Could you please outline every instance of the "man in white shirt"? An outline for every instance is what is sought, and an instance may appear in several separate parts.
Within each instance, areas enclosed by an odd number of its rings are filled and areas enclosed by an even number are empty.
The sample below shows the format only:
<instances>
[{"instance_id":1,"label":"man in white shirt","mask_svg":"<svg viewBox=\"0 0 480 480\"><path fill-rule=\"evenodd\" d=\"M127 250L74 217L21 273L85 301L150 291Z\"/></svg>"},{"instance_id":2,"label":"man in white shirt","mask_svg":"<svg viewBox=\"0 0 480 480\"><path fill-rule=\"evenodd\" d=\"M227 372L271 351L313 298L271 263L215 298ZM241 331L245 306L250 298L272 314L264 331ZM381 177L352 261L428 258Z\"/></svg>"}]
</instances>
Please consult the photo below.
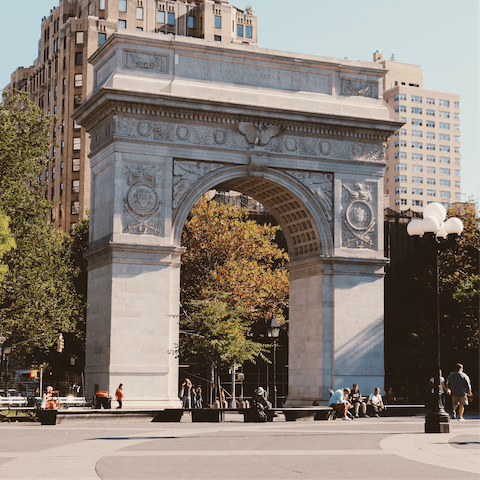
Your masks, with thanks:
<instances>
[{"instance_id":1,"label":"man in white shirt","mask_svg":"<svg viewBox=\"0 0 480 480\"><path fill-rule=\"evenodd\" d=\"M383 402L382 397L380 394L380 390L377 386L374 391L369 397L367 405L369 404L373 406L375 413L375 417L379 417L378 413L385 409Z\"/></svg>"},{"instance_id":2,"label":"man in white shirt","mask_svg":"<svg viewBox=\"0 0 480 480\"><path fill-rule=\"evenodd\" d=\"M336 410L338 412L343 415L343 420L352 420L348 416L348 409L352 407L348 400L350 392L350 388L346 388L342 389L339 389L334 392L331 397L329 401L329 405L333 406Z\"/></svg>"}]
</instances>

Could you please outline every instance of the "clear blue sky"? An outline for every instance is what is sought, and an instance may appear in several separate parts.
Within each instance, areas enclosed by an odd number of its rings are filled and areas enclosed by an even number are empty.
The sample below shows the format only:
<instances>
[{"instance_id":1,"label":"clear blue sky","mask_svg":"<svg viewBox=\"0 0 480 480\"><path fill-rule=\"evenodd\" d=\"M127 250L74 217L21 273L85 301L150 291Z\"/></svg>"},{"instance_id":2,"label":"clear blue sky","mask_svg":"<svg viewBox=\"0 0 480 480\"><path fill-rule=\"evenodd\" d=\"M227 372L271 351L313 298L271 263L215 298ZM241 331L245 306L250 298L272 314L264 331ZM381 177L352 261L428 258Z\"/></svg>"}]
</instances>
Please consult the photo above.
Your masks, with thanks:
<instances>
[{"instance_id":1,"label":"clear blue sky","mask_svg":"<svg viewBox=\"0 0 480 480\"><path fill-rule=\"evenodd\" d=\"M353 60L372 60L373 53L379 49L387 60L394 54L396 61L420 65L424 73L424 88L461 94L461 126L462 190L465 199L471 196L480 203L479 108L479 0L299 0L295 2L284 0L229 0L240 9L250 4L259 18L259 31L258 42L261 47ZM1 59L0 86L6 86L9 82L11 73L19 66L30 66L37 55L42 17L48 15L52 7L58 6L58 0L24 0L10 1L2 0L0 37L2 50Z\"/></svg>"}]
</instances>

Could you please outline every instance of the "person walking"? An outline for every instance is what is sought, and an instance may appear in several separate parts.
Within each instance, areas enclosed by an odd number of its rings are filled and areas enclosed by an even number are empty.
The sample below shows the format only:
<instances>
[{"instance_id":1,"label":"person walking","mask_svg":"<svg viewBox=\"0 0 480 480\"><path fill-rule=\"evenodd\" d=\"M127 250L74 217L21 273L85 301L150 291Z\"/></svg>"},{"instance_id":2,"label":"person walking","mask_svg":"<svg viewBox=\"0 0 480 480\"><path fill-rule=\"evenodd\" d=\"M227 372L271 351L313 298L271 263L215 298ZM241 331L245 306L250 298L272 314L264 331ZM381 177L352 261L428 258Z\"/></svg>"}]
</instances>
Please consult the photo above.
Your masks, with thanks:
<instances>
[{"instance_id":1,"label":"person walking","mask_svg":"<svg viewBox=\"0 0 480 480\"><path fill-rule=\"evenodd\" d=\"M123 384L121 383L117 389L115 394L118 405L117 409L121 409L122 408L124 395L123 390Z\"/></svg>"},{"instance_id":2,"label":"person walking","mask_svg":"<svg viewBox=\"0 0 480 480\"><path fill-rule=\"evenodd\" d=\"M451 372L447 379L447 394L452 395L452 418L456 419L456 412L458 406L458 421L464 421L464 408L469 404L468 397L472 395L472 389L470 380L468 375L463 372L463 365L459 363L456 363L457 371Z\"/></svg>"}]
</instances>

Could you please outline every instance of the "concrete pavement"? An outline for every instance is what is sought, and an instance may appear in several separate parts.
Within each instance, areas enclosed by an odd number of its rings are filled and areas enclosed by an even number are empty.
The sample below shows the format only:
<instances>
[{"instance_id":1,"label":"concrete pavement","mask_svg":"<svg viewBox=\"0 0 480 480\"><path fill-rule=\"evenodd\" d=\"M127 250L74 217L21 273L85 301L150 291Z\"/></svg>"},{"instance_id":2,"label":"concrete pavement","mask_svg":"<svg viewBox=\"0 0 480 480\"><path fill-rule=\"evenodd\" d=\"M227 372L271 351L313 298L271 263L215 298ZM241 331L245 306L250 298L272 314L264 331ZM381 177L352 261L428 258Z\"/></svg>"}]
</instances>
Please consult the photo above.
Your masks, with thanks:
<instances>
[{"instance_id":1,"label":"concrete pavement","mask_svg":"<svg viewBox=\"0 0 480 480\"><path fill-rule=\"evenodd\" d=\"M450 434L424 434L424 417L358 419L353 421L284 422L281 417L268 424L241 423L241 415L228 414L226 423L190 423L187 418L180 423L107 424L42 426L38 424L0 424L0 479L176 479L278 479L315 478L322 479L363 478L480 479L480 423L478 418L469 418L465 422L451 421Z\"/></svg>"}]
</instances>

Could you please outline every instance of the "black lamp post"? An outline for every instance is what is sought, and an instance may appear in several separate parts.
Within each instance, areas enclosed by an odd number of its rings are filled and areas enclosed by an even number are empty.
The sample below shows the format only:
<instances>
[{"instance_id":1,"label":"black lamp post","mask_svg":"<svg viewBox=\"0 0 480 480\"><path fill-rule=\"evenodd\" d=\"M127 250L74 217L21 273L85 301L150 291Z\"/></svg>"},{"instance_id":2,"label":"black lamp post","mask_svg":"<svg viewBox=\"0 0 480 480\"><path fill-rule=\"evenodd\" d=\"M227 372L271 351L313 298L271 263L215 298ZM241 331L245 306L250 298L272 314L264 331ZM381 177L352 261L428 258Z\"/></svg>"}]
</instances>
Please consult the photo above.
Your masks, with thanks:
<instances>
[{"instance_id":1,"label":"black lamp post","mask_svg":"<svg viewBox=\"0 0 480 480\"><path fill-rule=\"evenodd\" d=\"M0 355L1 367L0 372L3 373L3 363L5 358L6 369L6 373L4 385L5 387L5 396L8 396L8 356L11 352L12 344L13 344L12 340L8 339L4 337L0 337L1 357Z\"/></svg>"},{"instance_id":2,"label":"black lamp post","mask_svg":"<svg viewBox=\"0 0 480 480\"><path fill-rule=\"evenodd\" d=\"M267 336L273 339L273 407L277 409L277 396L276 375L276 354L277 342L280 332L281 326L276 317L273 317L270 325L267 329Z\"/></svg>"},{"instance_id":3,"label":"black lamp post","mask_svg":"<svg viewBox=\"0 0 480 480\"><path fill-rule=\"evenodd\" d=\"M417 219L411 221L407 227L407 233L411 236L420 238L425 247L432 255L432 262L435 266L434 275L434 283L433 287L435 298L433 305L433 311L436 325L434 330L436 351L436 363L437 369L434 390L436 401L433 405L431 411L426 415L425 424L425 433L449 433L449 415L444 409L442 397L440 393L440 320L439 297L439 252L455 245L455 243L463 229L463 224L460 219L453 217L445 221L446 215L445 207L439 203L431 203L424 209L423 216L423 220Z\"/></svg>"}]
</instances>

